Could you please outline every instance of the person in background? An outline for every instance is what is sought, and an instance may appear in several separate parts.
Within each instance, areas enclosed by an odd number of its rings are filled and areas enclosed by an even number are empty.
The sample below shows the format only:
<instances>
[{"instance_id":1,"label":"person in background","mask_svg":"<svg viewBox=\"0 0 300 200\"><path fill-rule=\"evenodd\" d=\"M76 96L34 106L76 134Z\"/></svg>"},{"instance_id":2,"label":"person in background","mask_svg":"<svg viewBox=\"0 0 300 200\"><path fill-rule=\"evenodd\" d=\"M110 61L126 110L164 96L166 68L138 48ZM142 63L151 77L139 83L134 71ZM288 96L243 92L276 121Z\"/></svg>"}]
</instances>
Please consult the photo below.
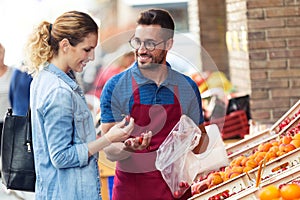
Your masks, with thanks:
<instances>
[{"instance_id":1,"label":"person in background","mask_svg":"<svg viewBox=\"0 0 300 200\"><path fill-rule=\"evenodd\" d=\"M94 121L96 128L99 128L100 122L99 120L100 116L100 110L99 106L101 93L104 86L107 81L113 76L123 71L129 67L134 61L135 60L135 56L133 51L130 51L125 53L112 62L109 66L102 67L98 70L97 75L92 85L90 90L85 94L86 99L90 109L93 115Z\"/></svg>"},{"instance_id":2,"label":"person in background","mask_svg":"<svg viewBox=\"0 0 300 200\"><path fill-rule=\"evenodd\" d=\"M136 62L126 70L113 77L105 84L100 98L101 120L101 130L103 134L107 134L113 125L117 122L121 121L123 115L129 115L135 119L134 129L131 135L135 137L130 142L120 143L116 143L104 148L107 158L113 161L117 161L116 166L116 174L114 179L113 194L113 200L124 200L141 199L145 200L164 199L174 199L173 194L164 180L160 172L155 168L156 151L180 119L180 117L184 114L191 118L199 127L202 132L202 136L198 145L193 151L200 154L206 150L208 143L208 137L203 123L204 121L200 93L196 84L191 78L174 70L166 60L167 53L172 48L173 42L175 23L168 11L161 9L150 9L140 13L134 35L129 40L131 47L135 50ZM189 189L180 199L187 199L192 195ZM147 133L150 130L152 134Z\"/></svg>"},{"instance_id":3,"label":"person in background","mask_svg":"<svg viewBox=\"0 0 300 200\"><path fill-rule=\"evenodd\" d=\"M39 200L46 199L68 199L77 200L87 199L91 200L101 199L99 171L97 161L99 151L112 142L120 142L126 140L133 129L134 119L130 117L128 125L125 125L125 117L121 122L117 124L104 136L97 139L93 122L92 117L85 100L83 91L74 79L68 75L72 71L77 72L81 72L88 62L94 60L94 50L98 43L98 26L91 16L86 13L77 11L70 11L64 13L56 19L53 24L46 21L41 22L29 37L26 50L26 64L29 69L29 73L34 75L32 80L30 90L30 100L33 144L36 175L35 198Z\"/></svg>"},{"instance_id":4,"label":"person in background","mask_svg":"<svg viewBox=\"0 0 300 200\"><path fill-rule=\"evenodd\" d=\"M9 97L8 99L9 87L12 74L12 68L7 66L4 62L5 56L5 50L4 46L0 43L0 106L0 146L1 148L1 143L3 124L4 120L7 110L10 106ZM0 154L1 156L1 152L0 150Z\"/></svg>"},{"instance_id":5,"label":"person in background","mask_svg":"<svg viewBox=\"0 0 300 200\"><path fill-rule=\"evenodd\" d=\"M129 67L135 60L135 56L133 51L131 51L126 53L125 53L118 58L111 64L109 66L100 68L97 74L96 78L90 91L87 92L87 94L93 95L97 97L98 98L100 98L102 90L106 82L113 76L123 71Z\"/></svg>"},{"instance_id":6,"label":"person in background","mask_svg":"<svg viewBox=\"0 0 300 200\"><path fill-rule=\"evenodd\" d=\"M26 67L22 62L22 64L19 69L15 68L13 72L10 84L9 93L9 98L13 113L15 115L25 116L27 114L29 107L30 87L31 82L33 77L26 72Z\"/></svg>"}]
</instances>

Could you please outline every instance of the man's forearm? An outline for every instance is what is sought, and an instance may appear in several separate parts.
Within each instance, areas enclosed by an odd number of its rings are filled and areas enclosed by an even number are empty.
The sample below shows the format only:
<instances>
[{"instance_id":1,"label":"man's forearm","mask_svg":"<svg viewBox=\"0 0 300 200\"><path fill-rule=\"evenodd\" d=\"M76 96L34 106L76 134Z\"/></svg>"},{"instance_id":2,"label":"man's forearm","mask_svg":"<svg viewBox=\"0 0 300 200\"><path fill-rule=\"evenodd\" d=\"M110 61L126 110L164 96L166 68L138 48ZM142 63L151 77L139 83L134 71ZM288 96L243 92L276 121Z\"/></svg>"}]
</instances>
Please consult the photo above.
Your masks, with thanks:
<instances>
[{"instance_id":1,"label":"man's forearm","mask_svg":"<svg viewBox=\"0 0 300 200\"><path fill-rule=\"evenodd\" d=\"M199 144L193 149L193 153L198 154L205 152L207 148L209 142L209 138L206 131L205 127L202 123L200 126L199 124L199 128L201 131L201 137L199 141Z\"/></svg>"}]
</instances>

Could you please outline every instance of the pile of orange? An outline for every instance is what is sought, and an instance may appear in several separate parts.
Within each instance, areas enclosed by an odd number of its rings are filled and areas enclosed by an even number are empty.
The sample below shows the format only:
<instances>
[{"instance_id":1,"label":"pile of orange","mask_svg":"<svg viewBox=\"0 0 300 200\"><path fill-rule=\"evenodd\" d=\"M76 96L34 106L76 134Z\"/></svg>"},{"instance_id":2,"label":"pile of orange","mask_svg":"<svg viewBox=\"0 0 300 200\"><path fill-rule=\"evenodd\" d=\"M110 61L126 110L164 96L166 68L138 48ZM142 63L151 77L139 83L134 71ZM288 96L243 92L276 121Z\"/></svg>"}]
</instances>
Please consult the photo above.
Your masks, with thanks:
<instances>
[{"instance_id":1,"label":"pile of orange","mask_svg":"<svg viewBox=\"0 0 300 200\"><path fill-rule=\"evenodd\" d=\"M208 179L208 188L212 187L235 177L245 172L247 172L259 166L262 161L268 162L293 150L300 147L300 133L298 133L293 136L288 135L284 135L279 139L275 139L259 144L257 148L254 153L248 156L240 155L235 158L230 162L229 166L226 166L224 171L219 171L211 173Z\"/></svg>"},{"instance_id":2,"label":"pile of orange","mask_svg":"<svg viewBox=\"0 0 300 200\"><path fill-rule=\"evenodd\" d=\"M299 148L300 146L300 133L295 134L292 138L292 141L289 143L293 144L296 148Z\"/></svg>"},{"instance_id":3,"label":"pile of orange","mask_svg":"<svg viewBox=\"0 0 300 200\"><path fill-rule=\"evenodd\" d=\"M260 189L259 193L258 195L260 200L300 200L300 185L299 185L295 183L289 183L291 184L286 184L279 188L274 185L269 185Z\"/></svg>"}]
</instances>

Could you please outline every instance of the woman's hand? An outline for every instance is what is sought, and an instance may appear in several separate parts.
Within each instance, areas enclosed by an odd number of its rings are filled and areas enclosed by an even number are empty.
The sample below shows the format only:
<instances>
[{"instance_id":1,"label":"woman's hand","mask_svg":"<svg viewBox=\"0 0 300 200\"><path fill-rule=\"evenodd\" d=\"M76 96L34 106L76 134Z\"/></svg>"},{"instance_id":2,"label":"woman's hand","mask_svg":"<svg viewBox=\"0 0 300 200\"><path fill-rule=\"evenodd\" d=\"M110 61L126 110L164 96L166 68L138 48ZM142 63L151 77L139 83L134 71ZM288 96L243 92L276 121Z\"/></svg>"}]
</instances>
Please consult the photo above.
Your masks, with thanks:
<instances>
[{"instance_id":1,"label":"woman's hand","mask_svg":"<svg viewBox=\"0 0 300 200\"><path fill-rule=\"evenodd\" d=\"M127 121L126 120L126 116L122 121L114 125L104 136L111 142L121 142L126 140L130 135L134 127L134 120L135 119L131 118Z\"/></svg>"}]
</instances>

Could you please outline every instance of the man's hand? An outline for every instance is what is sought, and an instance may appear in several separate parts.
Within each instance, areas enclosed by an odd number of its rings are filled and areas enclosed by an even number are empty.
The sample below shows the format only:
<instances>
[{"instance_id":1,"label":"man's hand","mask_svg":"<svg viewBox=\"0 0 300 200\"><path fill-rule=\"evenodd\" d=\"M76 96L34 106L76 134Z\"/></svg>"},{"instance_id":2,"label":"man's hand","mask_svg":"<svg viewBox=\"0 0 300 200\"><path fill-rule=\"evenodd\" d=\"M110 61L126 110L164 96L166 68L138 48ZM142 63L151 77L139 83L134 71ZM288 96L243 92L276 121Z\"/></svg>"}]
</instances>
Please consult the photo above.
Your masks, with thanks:
<instances>
[{"instance_id":1,"label":"man's hand","mask_svg":"<svg viewBox=\"0 0 300 200\"><path fill-rule=\"evenodd\" d=\"M125 149L125 150L132 151L139 150L143 150L149 146L152 137L152 133L153 132L149 131L145 133L140 134L142 135L134 138L131 138L127 139L124 143L126 148Z\"/></svg>"}]
</instances>

